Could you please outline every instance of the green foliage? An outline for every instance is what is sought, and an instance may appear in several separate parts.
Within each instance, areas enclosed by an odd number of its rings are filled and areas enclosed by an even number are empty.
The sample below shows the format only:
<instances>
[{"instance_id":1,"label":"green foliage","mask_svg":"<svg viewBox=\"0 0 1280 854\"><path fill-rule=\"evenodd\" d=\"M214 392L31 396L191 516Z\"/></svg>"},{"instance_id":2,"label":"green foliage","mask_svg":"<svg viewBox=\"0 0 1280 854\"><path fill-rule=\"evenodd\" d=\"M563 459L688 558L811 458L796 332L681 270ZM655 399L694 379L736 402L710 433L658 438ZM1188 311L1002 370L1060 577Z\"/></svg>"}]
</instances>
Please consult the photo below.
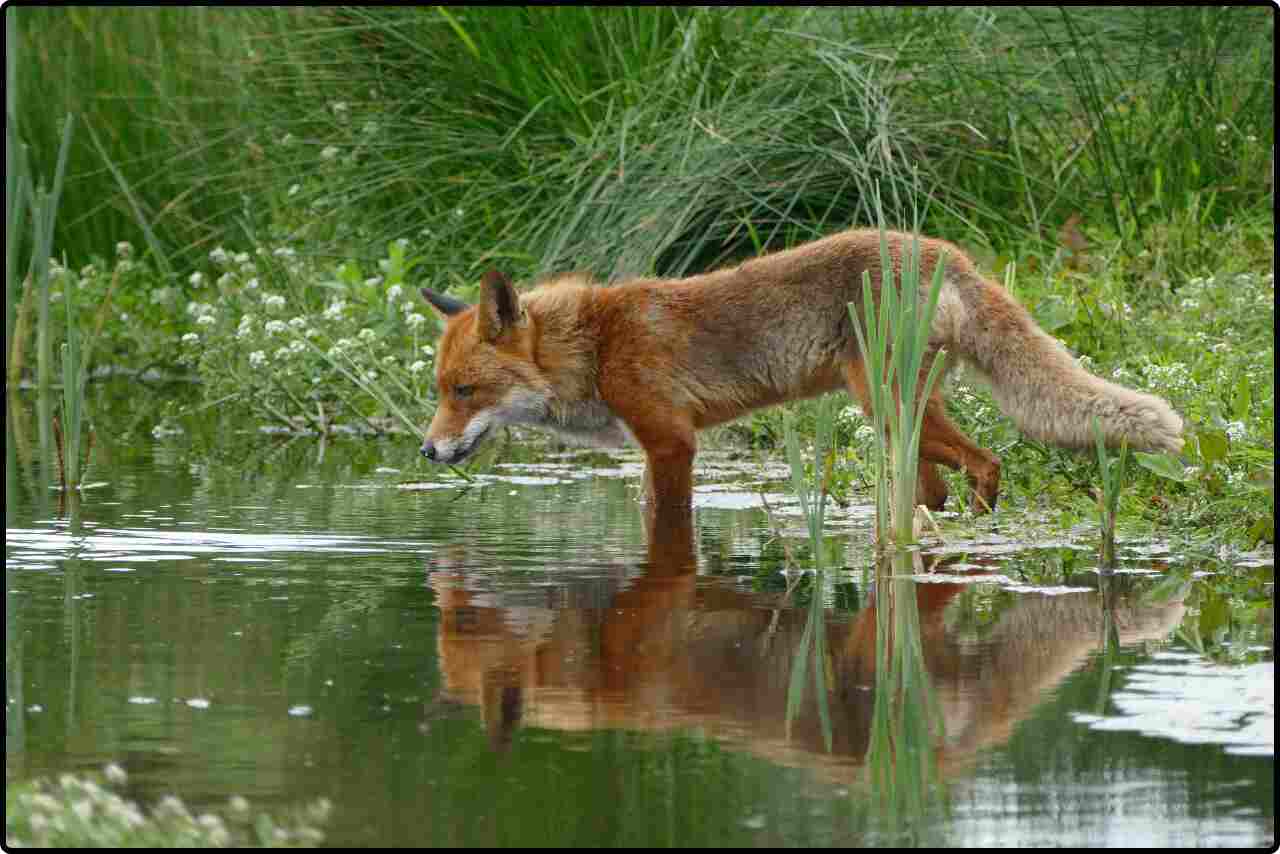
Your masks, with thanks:
<instances>
[{"instance_id":1,"label":"green foliage","mask_svg":"<svg viewBox=\"0 0 1280 854\"><path fill-rule=\"evenodd\" d=\"M373 271L352 260L329 266L301 257L289 247L259 248L254 256L218 248L212 253L214 288L204 287L204 273L196 273L209 301L191 301L186 308L190 330L181 334L182 360L194 367L204 383L208 405L238 405L292 429L328 430L335 425L378 432L395 427L416 431L424 416L435 330L427 308L405 281L417 261L408 254L407 240L390 243L386 256Z\"/></svg>"}]
</instances>

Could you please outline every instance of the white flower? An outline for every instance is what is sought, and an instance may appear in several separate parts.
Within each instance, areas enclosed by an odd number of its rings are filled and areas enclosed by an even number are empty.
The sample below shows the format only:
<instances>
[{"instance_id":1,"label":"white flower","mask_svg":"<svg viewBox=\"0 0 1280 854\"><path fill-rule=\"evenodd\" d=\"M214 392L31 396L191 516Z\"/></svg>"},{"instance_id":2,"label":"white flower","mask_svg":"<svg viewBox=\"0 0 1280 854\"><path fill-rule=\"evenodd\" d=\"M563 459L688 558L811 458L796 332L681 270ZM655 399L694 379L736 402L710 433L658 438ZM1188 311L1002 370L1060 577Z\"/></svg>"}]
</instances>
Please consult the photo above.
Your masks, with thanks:
<instances>
[{"instance_id":1,"label":"white flower","mask_svg":"<svg viewBox=\"0 0 1280 854\"><path fill-rule=\"evenodd\" d=\"M301 316L292 318L288 322L289 326L294 329L303 329L306 325L306 319Z\"/></svg>"},{"instance_id":2,"label":"white flower","mask_svg":"<svg viewBox=\"0 0 1280 854\"><path fill-rule=\"evenodd\" d=\"M355 342L348 338L340 338L335 343L335 348L339 351L345 350L353 346Z\"/></svg>"},{"instance_id":3,"label":"white flower","mask_svg":"<svg viewBox=\"0 0 1280 854\"><path fill-rule=\"evenodd\" d=\"M224 265L230 261L230 255L224 247L218 246L213 249L209 254L210 260L217 264Z\"/></svg>"},{"instance_id":4,"label":"white flower","mask_svg":"<svg viewBox=\"0 0 1280 854\"><path fill-rule=\"evenodd\" d=\"M295 136L291 133L286 133L280 140L280 145L287 147L292 145L295 141Z\"/></svg>"},{"instance_id":5,"label":"white flower","mask_svg":"<svg viewBox=\"0 0 1280 854\"><path fill-rule=\"evenodd\" d=\"M323 149L320 154L321 159L328 160L334 159L339 153L339 149L335 146L330 145Z\"/></svg>"},{"instance_id":6,"label":"white flower","mask_svg":"<svg viewBox=\"0 0 1280 854\"><path fill-rule=\"evenodd\" d=\"M262 351L255 351L249 354L248 360L251 367L260 367L266 363L266 354Z\"/></svg>"},{"instance_id":7,"label":"white flower","mask_svg":"<svg viewBox=\"0 0 1280 854\"><path fill-rule=\"evenodd\" d=\"M428 356L433 356L435 351L432 345L427 344L422 346L422 352Z\"/></svg>"},{"instance_id":8,"label":"white flower","mask_svg":"<svg viewBox=\"0 0 1280 854\"><path fill-rule=\"evenodd\" d=\"M284 246L276 248L272 253L275 257L289 259L296 257L296 251L290 247Z\"/></svg>"},{"instance_id":9,"label":"white flower","mask_svg":"<svg viewBox=\"0 0 1280 854\"><path fill-rule=\"evenodd\" d=\"M193 332L184 334L181 338L181 342L184 344L196 344L199 340L199 335Z\"/></svg>"},{"instance_id":10,"label":"white flower","mask_svg":"<svg viewBox=\"0 0 1280 854\"><path fill-rule=\"evenodd\" d=\"M287 326L283 321L277 320L271 320L265 324L264 329L267 334L272 335L284 332L287 328Z\"/></svg>"},{"instance_id":11,"label":"white flower","mask_svg":"<svg viewBox=\"0 0 1280 854\"><path fill-rule=\"evenodd\" d=\"M212 315L205 314L198 317L196 321L198 325L214 325L216 322L216 318Z\"/></svg>"},{"instance_id":12,"label":"white flower","mask_svg":"<svg viewBox=\"0 0 1280 854\"><path fill-rule=\"evenodd\" d=\"M290 343L289 348L290 352L295 353L299 353L306 349L306 343L300 339L296 339Z\"/></svg>"},{"instance_id":13,"label":"white flower","mask_svg":"<svg viewBox=\"0 0 1280 854\"><path fill-rule=\"evenodd\" d=\"M281 361L286 359L294 352L287 346L278 349L275 354L278 361Z\"/></svg>"},{"instance_id":14,"label":"white flower","mask_svg":"<svg viewBox=\"0 0 1280 854\"><path fill-rule=\"evenodd\" d=\"M275 294L264 297L264 303L268 308L273 310L282 309L285 305L286 300L282 295Z\"/></svg>"},{"instance_id":15,"label":"white flower","mask_svg":"<svg viewBox=\"0 0 1280 854\"><path fill-rule=\"evenodd\" d=\"M409 373L418 374L428 367L426 362L421 360L417 360L408 367Z\"/></svg>"},{"instance_id":16,"label":"white flower","mask_svg":"<svg viewBox=\"0 0 1280 854\"><path fill-rule=\"evenodd\" d=\"M424 315L415 312L409 314L406 318L407 325L411 328L416 328L424 324L426 319Z\"/></svg>"},{"instance_id":17,"label":"white flower","mask_svg":"<svg viewBox=\"0 0 1280 854\"><path fill-rule=\"evenodd\" d=\"M399 298L403 293L403 287L399 284L393 284L387 291L387 297L388 301L393 301Z\"/></svg>"},{"instance_id":18,"label":"white flower","mask_svg":"<svg viewBox=\"0 0 1280 854\"><path fill-rule=\"evenodd\" d=\"M365 328L360 330L357 337L360 341L370 342L376 339L376 335L372 329Z\"/></svg>"},{"instance_id":19,"label":"white flower","mask_svg":"<svg viewBox=\"0 0 1280 854\"><path fill-rule=\"evenodd\" d=\"M418 307L418 303L411 300L404 302L401 307L403 311L407 314L412 312Z\"/></svg>"},{"instance_id":20,"label":"white flower","mask_svg":"<svg viewBox=\"0 0 1280 854\"><path fill-rule=\"evenodd\" d=\"M324 312L324 317L332 319L340 318L342 313L345 308L345 301L341 300L336 300L328 306Z\"/></svg>"},{"instance_id":21,"label":"white flower","mask_svg":"<svg viewBox=\"0 0 1280 854\"><path fill-rule=\"evenodd\" d=\"M1232 421L1227 423L1226 430L1229 438L1233 441L1238 441L1244 438L1246 431L1245 426L1242 421Z\"/></svg>"},{"instance_id":22,"label":"white flower","mask_svg":"<svg viewBox=\"0 0 1280 854\"><path fill-rule=\"evenodd\" d=\"M127 780L127 774L121 766L115 763L108 763L103 770L104 775L108 782L117 785L124 784Z\"/></svg>"},{"instance_id":23,"label":"white flower","mask_svg":"<svg viewBox=\"0 0 1280 854\"><path fill-rule=\"evenodd\" d=\"M133 245L128 241L121 241L116 244L116 252L118 257L122 259L126 259L131 257L133 252Z\"/></svg>"},{"instance_id":24,"label":"white flower","mask_svg":"<svg viewBox=\"0 0 1280 854\"><path fill-rule=\"evenodd\" d=\"M204 277L202 272L197 271L191 274L188 280L193 287L198 287L202 285Z\"/></svg>"},{"instance_id":25,"label":"white flower","mask_svg":"<svg viewBox=\"0 0 1280 854\"><path fill-rule=\"evenodd\" d=\"M245 289L250 291L255 290L259 287L259 280L255 277L248 280L245 284Z\"/></svg>"},{"instance_id":26,"label":"white flower","mask_svg":"<svg viewBox=\"0 0 1280 854\"><path fill-rule=\"evenodd\" d=\"M301 188L300 184L295 183L288 188L287 195L288 197L292 197L296 195L300 192Z\"/></svg>"},{"instance_id":27,"label":"white flower","mask_svg":"<svg viewBox=\"0 0 1280 854\"><path fill-rule=\"evenodd\" d=\"M364 282L365 286L375 287L381 284L384 279L380 276L374 276L365 279Z\"/></svg>"},{"instance_id":28,"label":"white flower","mask_svg":"<svg viewBox=\"0 0 1280 854\"><path fill-rule=\"evenodd\" d=\"M330 107L336 116L344 116L348 110L348 104L345 102L339 101L331 103Z\"/></svg>"}]
</instances>

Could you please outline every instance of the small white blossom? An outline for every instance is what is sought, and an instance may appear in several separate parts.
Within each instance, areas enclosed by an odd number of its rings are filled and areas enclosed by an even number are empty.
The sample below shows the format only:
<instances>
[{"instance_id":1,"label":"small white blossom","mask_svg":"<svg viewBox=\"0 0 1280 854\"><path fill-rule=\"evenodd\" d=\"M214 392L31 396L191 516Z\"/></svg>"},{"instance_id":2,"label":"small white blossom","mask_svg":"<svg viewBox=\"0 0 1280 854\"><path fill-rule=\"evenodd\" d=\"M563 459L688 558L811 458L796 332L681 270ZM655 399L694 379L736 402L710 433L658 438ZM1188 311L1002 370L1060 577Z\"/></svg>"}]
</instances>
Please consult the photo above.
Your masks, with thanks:
<instances>
[{"instance_id":1,"label":"small white blossom","mask_svg":"<svg viewBox=\"0 0 1280 854\"><path fill-rule=\"evenodd\" d=\"M209 254L210 260L217 264L224 265L230 262L231 256L223 246L217 246Z\"/></svg>"},{"instance_id":2,"label":"small white blossom","mask_svg":"<svg viewBox=\"0 0 1280 854\"><path fill-rule=\"evenodd\" d=\"M192 345L198 343L199 339L199 335L193 332L183 334L181 341L182 343Z\"/></svg>"},{"instance_id":3,"label":"small white blossom","mask_svg":"<svg viewBox=\"0 0 1280 854\"><path fill-rule=\"evenodd\" d=\"M435 352L432 345L427 344L422 346L422 352L428 356L433 356Z\"/></svg>"},{"instance_id":4,"label":"small white blossom","mask_svg":"<svg viewBox=\"0 0 1280 854\"><path fill-rule=\"evenodd\" d=\"M289 326L294 329L303 329L306 325L306 317L298 316L290 319L288 322Z\"/></svg>"},{"instance_id":5,"label":"small white blossom","mask_svg":"<svg viewBox=\"0 0 1280 854\"><path fill-rule=\"evenodd\" d=\"M270 309L274 310L283 309L286 301L284 297L278 294L275 294L264 297L264 304Z\"/></svg>"},{"instance_id":6,"label":"small white blossom","mask_svg":"<svg viewBox=\"0 0 1280 854\"><path fill-rule=\"evenodd\" d=\"M339 153L339 149L335 146L330 145L323 149L320 154L321 159L328 160L334 159Z\"/></svg>"},{"instance_id":7,"label":"small white blossom","mask_svg":"<svg viewBox=\"0 0 1280 854\"><path fill-rule=\"evenodd\" d=\"M403 287L399 284L395 284L387 289L387 297L388 301L393 301L399 298L403 293Z\"/></svg>"},{"instance_id":8,"label":"small white blossom","mask_svg":"<svg viewBox=\"0 0 1280 854\"><path fill-rule=\"evenodd\" d=\"M277 320L271 320L265 324L264 329L268 335L272 335L280 333L285 331L287 327L283 321Z\"/></svg>"},{"instance_id":9,"label":"small white blossom","mask_svg":"<svg viewBox=\"0 0 1280 854\"><path fill-rule=\"evenodd\" d=\"M335 319L340 318L342 313L345 308L345 301L341 300L336 300L324 310L324 317L331 319Z\"/></svg>"},{"instance_id":10,"label":"small white blossom","mask_svg":"<svg viewBox=\"0 0 1280 854\"><path fill-rule=\"evenodd\" d=\"M295 353L299 353L306 349L306 343L300 339L296 339L290 343L289 348L290 352Z\"/></svg>"},{"instance_id":11,"label":"small white blossom","mask_svg":"<svg viewBox=\"0 0 1280 854\"><path fill-rule=\"evenodd\" d=\"M408 367L409 373L418 374L427 368L427 363L422 360L417 360Z\"/></svg>"},{"instance_id":12,"label":"small white blossom","mask_svg":"<svg viewBox=\"0 0 1280 854\"><path fill-rule=\"evenodd\" d=\"M296 139L292 133L286 133L280 140L280 145L287 147L292 145Z\"/></svg>"},{"instance_id":13,"label":"small white blossom","mask_svg":"<svg viewBox=\"0 0 1280 854\"><path fill-rule=\"evenodd\" d=\"M300 192L301 188L300 184L295 183L288 188L287 195L288 197L292 197L296 195Z\"/></svg>"},{"instance_id":14,"label":"small white blossom","mask_svg":"<svg viewBox=\"0 0 1280 854\"><path fill-rule=\"evenodd\" d=\"M214 325L216 322L216 318L212 315L207 314L199 316L196 320L197 324L202 325Z\"/></svg>"},{"instance_id":15,"label":"small white blossom","mask_svg":"<svg viewBox=\"0 0 1280 854\"><path fill-rule=\"evenodd\" d=\"M255 351L249 354L248 360L251 367L260 367L266 363L266 354L262 351Z\"/></svg>"},{"instance_id":16,"label":"small white blossom","mask_svg":"<svg viewBox=\"0 0 1280 854\"><path fill-rule=\"evenodd\" d=\"M409 314L406 318L407 325L411 328L417 328L424 324L426 319L424 315L415 312Z\"/></svg>"},{"instance_id":17,"label":"small white blossom","mask_svg":"<svg viewBox=\"0 0 1280 854\"><path fill-rule=\"evenodd\" d=\"M111 783L117 785L123 785L127 780L127 774L121 766L115 763L109 763L104 767L103 772L106 779Z\"/></svg>"},{"instance_id":18,"label":"small white blossom","mask_svg":"<svg viewBox=\"0 0 1280 854\"><path fill-rule=\"evenodd\" d=\"M248 280L245 284L245 289L251 291L256 290L259 286L259 280L255 277Z\"/></svg>"},{"instance_id":19,"label":"small white blossom","mask_svg":"<svg viewBox=\"0 0 1280 854\"><path fill-rule=\"evenodd\" d=\"M204 278L203 273L198 271L191 274L188 280L193 287L198 287L202 285Z\"/></svg>"},{"instance_id":20,"label":"small white blossom","mask_svg":"<svg viewBox=\"0 0 1280 854\"><path fill-rule=\"evenodd\" d=\"M357 336L360 341L370 342L376 339L376 335L372 329L365 328L360 330Z\"/></svg>"},{"instance_id":21,"label":"small white blossom","mask_svg":"<svg viewBox=\"0 0 1280 854\"><path fill-rule=\"evenodd\" d=\"M381 284L384 279L380 276L374 276L365 279L364 282L365 286L375 287Z\"/></svg>"},{"instance_id":22,"label":"small white blossom","mask_svg":"<svg viewBox=\"0 0 1280 854\"><path fill-rule=\"evenodd\" d=\"M116 244L116 253L119 258L124 259L131 258L133 251L133 245L128 241L121 241Z\"/></svg>"},{"instance_id":23,"label":"small white blossom","mask_svg":"<svg viewBox=\"0 0 1280 854\"><path fill-rule=\"evenodd\" d=\"M272 253L275 257L286 259L293 259L296 255L296 250L290 247L284 246L276 248Z\"/></svg>"}]
</instances>

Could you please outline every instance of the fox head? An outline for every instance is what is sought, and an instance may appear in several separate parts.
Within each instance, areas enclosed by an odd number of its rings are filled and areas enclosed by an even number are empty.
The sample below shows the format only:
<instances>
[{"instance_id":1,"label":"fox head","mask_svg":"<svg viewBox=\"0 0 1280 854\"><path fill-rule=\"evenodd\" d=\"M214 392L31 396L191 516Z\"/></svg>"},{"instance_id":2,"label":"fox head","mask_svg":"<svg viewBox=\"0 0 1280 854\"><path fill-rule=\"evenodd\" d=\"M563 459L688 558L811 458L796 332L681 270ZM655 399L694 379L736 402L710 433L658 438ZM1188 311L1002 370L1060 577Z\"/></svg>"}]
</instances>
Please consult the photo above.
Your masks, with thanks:
<instances>
[{"instance_id":1,"label":"fox head","mask_svg":"<svg viewBox=\"0 0 1280 854\"><path fill-rule=\"evenodd\" d=\"M514 423L538 424L546 419L550 390L535 362L536 324L522 306L510 279L492 269L482 279L480 301L475 307L423 287L421 294L446 324L437 352L436 369L438 407L426 433L421 453L430 460L451 465L469 456L495 428Z\"/></svg>"}]
</instances>

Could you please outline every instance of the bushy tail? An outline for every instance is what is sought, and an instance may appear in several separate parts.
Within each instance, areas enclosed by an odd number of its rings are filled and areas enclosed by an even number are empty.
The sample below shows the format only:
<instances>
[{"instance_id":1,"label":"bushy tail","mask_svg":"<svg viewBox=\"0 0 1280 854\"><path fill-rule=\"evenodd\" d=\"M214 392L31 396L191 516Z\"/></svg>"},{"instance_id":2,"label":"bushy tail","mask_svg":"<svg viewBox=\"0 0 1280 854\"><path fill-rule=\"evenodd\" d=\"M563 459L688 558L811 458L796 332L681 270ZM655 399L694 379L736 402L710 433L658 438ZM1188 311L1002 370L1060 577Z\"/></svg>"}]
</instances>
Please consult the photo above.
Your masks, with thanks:
<instances>
[{"instance_id":1,"label":"bushy tail","mask_svg":"<svg viewBox=\"0 0 1280 854\"><path fill-rule=\"evenodd\" d=\"M1159 397L1119 386L1086 372L1057 340L1039 328L1029 313L998 285L974 273L961 275L947 282L935 329L957 354L984 375L999 406L1029 437L1066 447L1088 447L1094 444L1091 421L1096 416L1108 446L1117 446L1126 438L1131 449L1179 452L1182 446L1182 419Z\"/></svg>"}]
</instances>

